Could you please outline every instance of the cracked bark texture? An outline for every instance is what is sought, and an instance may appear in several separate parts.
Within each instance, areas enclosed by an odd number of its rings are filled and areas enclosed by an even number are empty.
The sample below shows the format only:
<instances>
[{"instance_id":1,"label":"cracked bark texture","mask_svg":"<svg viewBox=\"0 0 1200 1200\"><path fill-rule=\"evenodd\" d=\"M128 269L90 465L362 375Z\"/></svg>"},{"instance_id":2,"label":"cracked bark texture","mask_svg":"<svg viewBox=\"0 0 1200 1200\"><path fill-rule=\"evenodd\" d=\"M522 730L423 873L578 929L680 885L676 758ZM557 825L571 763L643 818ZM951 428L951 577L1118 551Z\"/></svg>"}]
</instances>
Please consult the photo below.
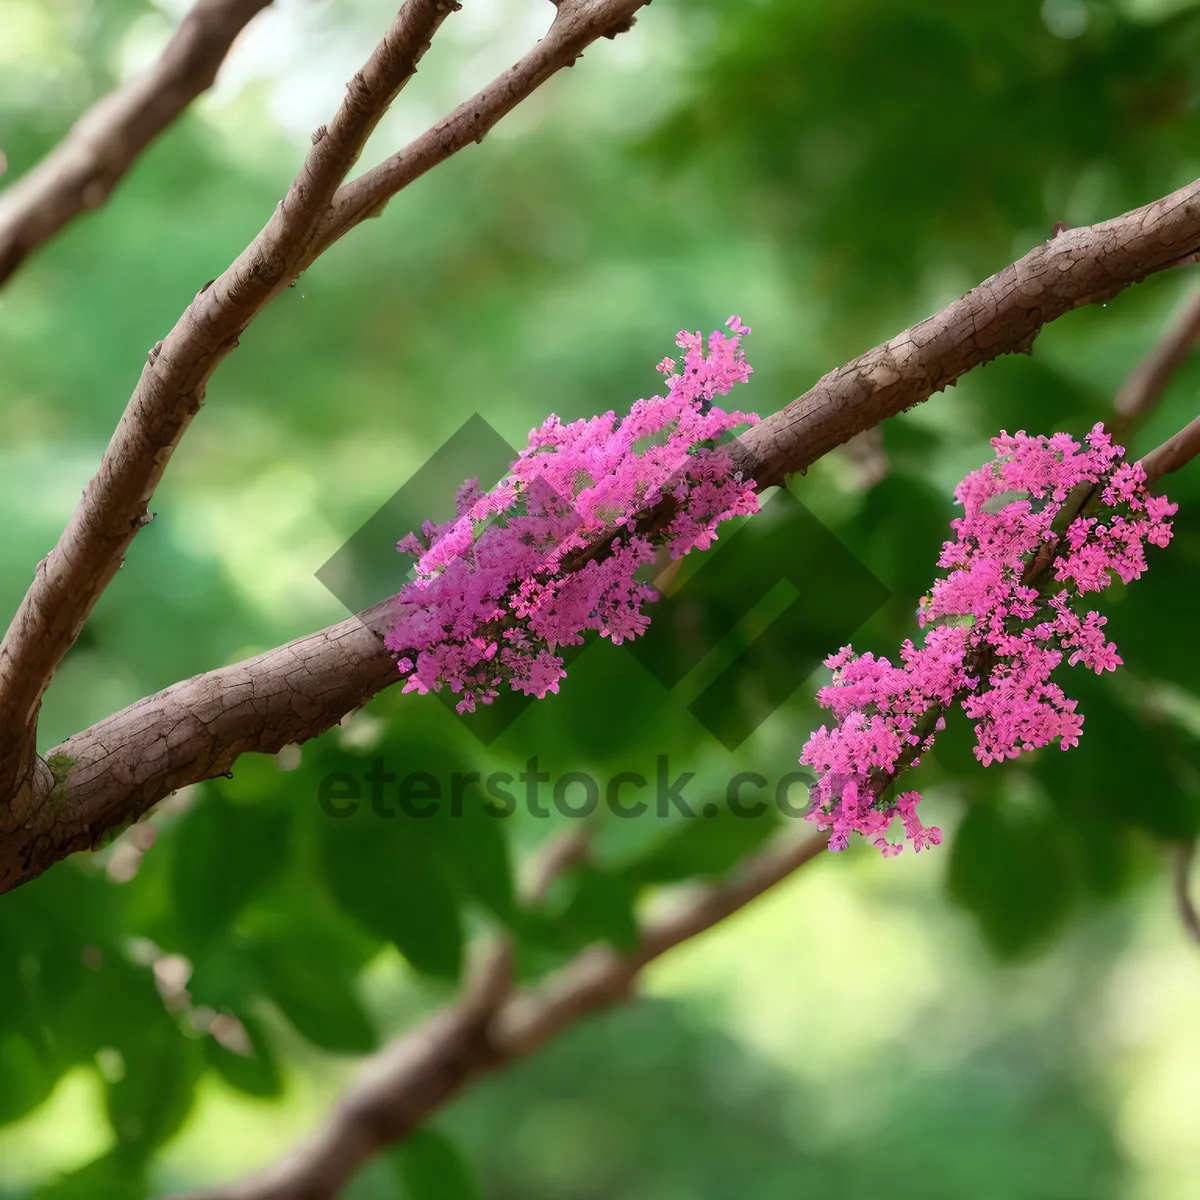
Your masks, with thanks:
<instances>
[{"instance_id":1,"label":"cracked bark texture","mask_svg":"<svg viewBox=\"0 0 1200 1200\"><path fill-rule=\"evenodd\" d=\"M5 834L40 823L47 777L33 754L38 710L48 682L145 522L148 505L174 449L202 404L208 379L258 313L341 234L380 208L384 199L483 134L558 69L572 64L590 41L622 31L647 0L563 0L546 37L516 65L402 152L348 186L341 183L381 116L412 74L442 20L459 6L454 0L407 0L377 48L348 86L345 98L330 123L318 129L301 171L263 229L220 277L202 287L172 330L154 347L100 465L58 543L36 569L35 576L0 646L0 794L9 798L8 812L0 816L0 887L39 872L26 847L11 847ZM333 228L326 220L341 213Z\"/></svg>"},{"instance_id":2,"label":"cracked bark texture","mask_svg":"<svg viewBox=\"0 0 1200 1200\"><path fill-rule=\"evenodd\" d=\"M144 698L67 740L49 755L40 786L14 804L0 808L0 892L31 877L65 854L95 847L106 833L142 816L161 799L190 782L223 774L245 752L272 753L325 731L397 678L396 667L382 647L381 633L387 602L368 612L233 665L198 675Z\"/></svg>"},{"instance_id":3,"label":"cracked bark texture","mask_svg":"<svg viewBox=\"0 0 1200 1200\"><path fill-rule=\"evenodd\" d=\"M415 178L481 135L553 72L573 63L587 43L626 29L643 0L562 0L549 33L518 64L403 150L350 184L338 186L387 103L396 95L452 4L447 0L408 0L329 125L318 130L305 166L265 228L219 280L201 290L172 332L155 348L103 461L61 540L42 565L0 648L0 796L0 890L23 882L119 823L135 818L174 788L222 773L241 752L270 750L323 732L397 676L379 641L355 640L350 670L336 651L348 636L346 622L233 668L207 673L148 698L84 731L47 756L55 771L34 755L32 731L44 687L144 521L147 504L172 450L202 401L205 382L255 314L325 247ZM1160 200L1098 225L1061 232L939 312L824 377L808 392L743 435L732 447L736 463L762 487L770 486L883 420L928 398L974 367L1009 352L1028 352L1042 325L1083 304L1105 300L1148 275L1194 258L1200 249L1200 185L1198 181ZM1153 474L1175 469L1195 454L1198 433L1190 427L1146 458ZM294 712L279 689L288 680L303 682ZM373 637L360 620L351 621L356 639Z\"/></svg>"},{"instance_id":4,"label":"cracked bark texture","mask_svg":"<svg viewBox=\"0 0 1200 1200\"><path fill-rule=\"evenodd\" d=\"M1149 275L1190 260L1200 251L1200 180L1168 196L1100 224L1060 232L937 313L826 376L810 390L738 440L737 463L763 487L780 483L787 474L802 470L855 435L953 385L965 372L1007 353L1029 352L1042 326L1083 305L1106 301Z\"/></svg>"},{"instance_id":5,"label":"cracked bark texture","mask_svg":"<svg viewBox=\"0 0 1200 1200\"><path fill-rule=\"evenodd\" d=\"M85 772L76 767L57 789L59 810L48 808L55 780L41 761L7 814L0 810L0 891L32 878L69 853L92 843L101 831L141 815L172 789L223 773L241 752L269 752L328 730L347 713L399 678L379 636L370 632L381 620L378 608L349 622L356 631L354 667L344 682L334 677L345 668L327 646L346 637L347 622L294 642L243 664L263 694L273 694L278 681L260 677L306 660L304 704L314 705L301 730L278 709L261 727L243 692L229 689L232 667L202 675L144 700L69 739L46 757L92 764ZM1099 256L1113 254L1113 244L1140 247L1164 268L1190 256L1200 241L1200 182L1170 197L1095 227L1062 233L930 318L825 377L805 395L750 430L734 443L736 461L763 486L807 465L831 448L880 422L902 399L906 408L927 398L950 372L932 357L938 347L953 355L955 378L979 363L1030 345L1028 299L1051 285L1060 312L1113 293L1111 264L1101 269L1108 291L1095 292L1096 271L1080 266L1086 246ZM1200 453L1199 419L1143 459L1152 483ZM136 738L138 747L172 747L172 757L141 764L136 781L107 748L125 737ZM198 732L186 709L203 695L208 724ZM1130 284L1150 273L1125 254ZM1066 279L1085 290L1072 302ZM894 346L915 348L898 359ZM1022 278L1033 280L1021 290L1011 281ZM1008 342L994 331L1009 330Z\"/></svg>"}]
</instances>

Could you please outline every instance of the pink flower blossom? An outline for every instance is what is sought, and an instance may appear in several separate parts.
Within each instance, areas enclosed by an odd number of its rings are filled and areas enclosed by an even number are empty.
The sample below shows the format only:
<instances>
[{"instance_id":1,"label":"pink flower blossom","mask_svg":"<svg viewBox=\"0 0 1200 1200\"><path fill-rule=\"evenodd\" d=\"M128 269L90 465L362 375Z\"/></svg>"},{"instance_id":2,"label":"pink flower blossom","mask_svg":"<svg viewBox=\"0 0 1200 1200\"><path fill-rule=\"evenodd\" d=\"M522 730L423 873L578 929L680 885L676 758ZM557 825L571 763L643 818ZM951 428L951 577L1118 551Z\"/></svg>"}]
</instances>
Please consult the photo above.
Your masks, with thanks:
<instances>
[{"instance_id":1,"label":"pink flower blossom","mask_svg":"<svg viewBox=\"0 0 1200 1200\"><path fill-rule=\"evenodd\" d=\"M918 851L942 841L939 829L923 827L916 815L918 792L888 798L894 779L931 747L950 704L959 703L976 727L975 756L986 766L1056 742L1064 750L1077 744L1084 721L1075 704L1050 677L1063 661L1102 673L1123 663L1115 647L1104 635L1105 618L1094 611L1077 612L1079 596L1108 587L1114 575L1128 583L1145 570L1144 544L1167 545L1176 504L1147 495L1142 467L1120 461L1125 453L1098 424L1080 445L1064 432L1047 437L1002 433L992 441L996 459L964 479L955 492L965 514L951 523L956 538L944 545L937 565L949 571L919 603L918 624L926 632L921 648L905 642L899 665L845 648L826 660L834 681L817 695L838 723L813 732L799 758L818 774L808 819L832 831L831 849L845 849L851 831L867 836L887 856L900 852L882 833L895 816L902 817L906 838ZM1055 524L1069 495L1088 484L1097 515L1074 514L1064 528ZM1029 577L1045 548L1057 551L1052 571Z\"/></svg>"},{"instance_id":2,"label":"pink flower blossom","mask_svg":"<svg viewBox=\"0 0 1200 1200\"><path fill-rule=\"evenodd\" d=\"M749 329L732 317L732 335L679 332L682 364L666 357L657 366L666 376L667 395L637 401L624 418L612 412L565 425L553 414L535 430L505 479L486 494L470 479L457 491L455 519L404 537L397 549L417 557L417 577L399 594L385 645L397 655L406 690L460 692L459 712L492 702L500 684L539 698L556 691L565 674L559 648L580 643L589 629L617 643L642 635L650 621L642 609L657 593L635 577L663 547L674 557L710 545L722 520L758 511L753 481L742 478L718 444L735 426L757 422L754 414L724 411L711 403L750 375L739 340ZM669 505L666 523L639 533L637 516Z\"/></svg>"}]
</instances>

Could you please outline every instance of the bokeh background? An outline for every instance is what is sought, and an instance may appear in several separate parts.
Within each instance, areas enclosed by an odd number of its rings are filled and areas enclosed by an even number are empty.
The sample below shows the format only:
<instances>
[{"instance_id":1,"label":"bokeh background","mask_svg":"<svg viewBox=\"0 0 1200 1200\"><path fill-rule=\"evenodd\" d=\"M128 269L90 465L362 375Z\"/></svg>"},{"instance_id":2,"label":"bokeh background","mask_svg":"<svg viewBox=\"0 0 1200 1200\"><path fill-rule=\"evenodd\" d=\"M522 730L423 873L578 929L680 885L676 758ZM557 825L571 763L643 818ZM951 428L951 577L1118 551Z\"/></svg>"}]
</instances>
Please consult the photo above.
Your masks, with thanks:
<instances>
[{"instance_id":1,"label":"bokeh background","mask_svg":"<svg viewBox=\"0 0 1200 1200\"><path fill-rule=\"evenodd\" d=\"M652 395L675 332L744 317L753 378L730 399L767 414L831 368L929 313L1049 236L1054 223L1089 224L1155 198L1199 175L1200 6L1184 0L749 0L741 5L657 0L628 35L595 46L486 138L403 193L275 301L220 369L151 506L157 511L55 679L42 717L42 750L148 692L342 619L347 613L315 573L476 412L517 447L550 410L574 419ZM818 1200L1191 1200L1200 1194L1200 956L1173 912L1164 854L1200 824L1200 649L1193 620L1200 549L1200 467L1169 487L1181 504L1176 540L1138 584L1106 594L1111 630L1129 666L1115 677L1069 679L1087 717L1081 747L981 770L953 724L917 779L948 838L935 852L885 861L867 847L823 858L750 909L651 968L637 1003L574 1028L530 1061L471 1090L407 1147L372 1164L344 1193L350 1200L795 1198ZM811 698L822 677L797 666L792 697L731 752L686 709L715 666L668 692L629 652L602 645L583 653L562 690L484 744L435 699L385 693L325 737L176 794L145 823L0 900L0 1196L133 1198L241 1176L302 1138L350 1080L359 1058L446 1001L470 940L507 925L530 979L596 938L625 943L632 918L665 884L719 873L780 822L599 821L594 865L567 876L535 914L513 899L517 868L562 819L330 820L316 802L321 779L334 770L517 770L534 753L548 772L653 770L661 752L716 791L733 770L786 773L819 715ZM146 154L106 208L70 226L0 293L0 610L11 612L91 475L152 345L261 225L394 9L382 0L277 0L237 43L216 89ZM854 642L887 654L907 635L951 514L950 491L999 429L1082 433L1107 414L1119 383L1200 283L1191 267L1055 322L1028 356L993 363L883 429L886 474L837 452L790 488L891 595ZM10 179L29 169L91 101L152 59L183 10L182 0L0 0L0 142ZM546 0L464 0L371 144L364 165L400 145L523 53L552 16ZM1148 449L1195 415L1200 363L1182 370L1133 447ZM776 616L778 595L721 643L729 657ZM790 596L828 586L817 555Z\"/></svg>"}]
</instances>

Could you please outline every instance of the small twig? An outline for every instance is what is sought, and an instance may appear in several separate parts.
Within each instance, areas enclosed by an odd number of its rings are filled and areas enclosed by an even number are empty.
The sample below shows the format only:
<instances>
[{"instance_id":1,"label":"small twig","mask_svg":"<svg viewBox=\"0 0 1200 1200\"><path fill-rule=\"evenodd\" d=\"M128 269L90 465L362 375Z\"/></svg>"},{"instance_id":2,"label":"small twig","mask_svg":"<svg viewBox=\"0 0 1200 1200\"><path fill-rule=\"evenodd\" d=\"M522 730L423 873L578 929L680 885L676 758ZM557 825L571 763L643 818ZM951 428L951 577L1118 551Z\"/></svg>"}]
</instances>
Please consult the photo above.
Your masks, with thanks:
<instances>
[{"instance_id":1,"label":"small twig","mask_svg":"<svg viewBox=\"0 0 1200 1200\"><path fill-rule=\"evenodd\" d=\"M1123 442L1132 430L1158 403L1175 373L1186 363L1200 337L1200 292L1189 301L1180 317L1172 324L1164 335L1128 376L1115 398L1114 407L1117 416L1111 431Z\"/></svg>"},{"instance_id":2,"label":"small twig","mask_svg":"<svg viewBox=\"0 0 1200 1200\"><path fill-rule=\"evenodd\" d=\"M151 69L97 102L38 165L0 195L0 285L10 276L28 255L80 214L100 206L143 151L214 81L218 70L239 32L272 0L200 0L187 14Z\"/></svg>"},{"instance_id":3,"label":"small twig","mask_svg":"<svg viewBox=\"0 0 1200 1200\"><path fill-rule=\"evenodd\" d=\"M1189 425L1143 457L1141 463L1145 471L1148 487L1153 487L1164 476L1179 470L1200 453L1200 417L1196 417Z\"/></svg>"},{"instance_id":4,"label":"small twig","mask_svg":"<svg viewBox=\"0 0 1200 1200\"><path fill-rule=\"evenodd\" d=\"M472 143L480 143L503 117L560 69L573 65L587 47L599 37L612 37L633 27L635 12L651 0L561 0L548 33L517 63L398 152L339 189L301 265L302 269L363 220L379 215L392 197L426 172Z\"/></svg>"},{"instance_id":5,"label":"small twig","mask_svg":"<svg viewBox=\"0 0 1200 1200\"><path fill-rule=\"evenodd\" d=\"M575 827L556 835L550 836L530 862L528 873L521 890L528 903L535 904L545 899L554 883L572 867L587 857L591 842L590 829L586 827Z\"/></svg>"},{"instance_id":6,"label":"small twig","mask_svg":"<svg viewBox=\"0 0 1200 1200\"><path fill-rule=\"evenodd\" d=\"M263 229L223 274L197 294L174 328L154 349L100 465L62 536L38 569L0 646L0 797L22 810L15 818L0 811L0 837L26 825L40 785L33 749L40 701L55 669L76 639L91 610L119 568L172 452L203 402L207 381L257 314L334 240L368 214L358 206L362 196L377 204L484 133L558 70L573 63L587 44L622 27L647 0L575 0L561 5L546 38L493 84L375 171L337 188L388 105L411 75L443 18L458 5L456 0L407 0L367 64L355 75L333 120L317 130L301 171Z\"/></svg>"}]
</instances>

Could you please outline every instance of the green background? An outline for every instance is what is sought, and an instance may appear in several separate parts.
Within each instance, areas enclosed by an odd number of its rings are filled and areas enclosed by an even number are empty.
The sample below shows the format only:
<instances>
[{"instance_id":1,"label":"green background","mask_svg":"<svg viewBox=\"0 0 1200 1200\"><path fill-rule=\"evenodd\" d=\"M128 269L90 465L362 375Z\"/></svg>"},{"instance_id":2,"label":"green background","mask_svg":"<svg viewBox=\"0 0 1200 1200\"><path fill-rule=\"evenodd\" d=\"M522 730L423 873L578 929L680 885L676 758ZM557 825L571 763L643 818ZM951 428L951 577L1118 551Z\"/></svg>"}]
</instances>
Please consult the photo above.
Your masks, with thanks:
<instances>
[{"instance_id":1,"label":"green background","mask_svg":"<svg viewBox=\"0 0 1200 1200\"><path fill-rule=\"evenodd\" d=\"M549 411L573 420L653 394L675 333L743 316L753 377L729 401L766 415L843 361L918 320L1048 237L1055 221L1086 225L1157 197L1199 175L1200 7L1147 0L759 0L738 5L657 0L631 33L592 48L488 137L402 194L274 302L220 369L154 500L156 512L56 677L42 716L41 750L156 689L338 621L347 614L314 573L476 412L517 447ZM344 1193L353 1200L549 1197L1057 1200L1188 1200L1200 1193L1200 1038L1194 1018L1200 963L1172 911L1163 849L1197 833L1200 648L1191 622L1200 549L1200 468L1170 480L1177 539L1138 584L1105 594L1110 629L1128 666L1112 678L1067 676L1087 718L1080 747L980 769L964 722L953 722L915 781L948 838L934 852L885 861L867 847L823 858L748 911L651 968L638 1002L584 1024L453 1104L402 1151L373 1163ZM561 689L484 746L439 701L387 692L327 736L177 794L140 828L0 899L0 1195L142 1197L243 1175L303 1137L352 1077L357 1060L450 997L467 942L502 927L515 932L528 979L597 938L620 944L664 883L719 874L780 821L598 821L595 865L568 875L535 912L513 899L517 866L563 819L494 821L471 804L462 820L329 820L316 802L321 779L336 770L516 771L534 753L548 773L653 771L662 752L716 796L737 770L786 774L820 715L804 668L788 701L731 753L688 712L687 702L780 611L766 598L694 674L669 692L626 649L588 648ZM143 157L107 207L73 225L0 291L0 609L11 613L91 475L152 345L259 228L393 10L379 1L281 3L236 46L220 85ZM1055 322L1028 356L997 361L883 429L891 470L868 490L844 454L822 460L790 488L892 596L855 637L855 647L893 654L931 577L957 479L986 459L997 430L1086 432L1195 286L1191 267ZM131 0L0 1L0 141L12 179L31 167L91 101L153 56L177 16ZM398 146L525 51L553 15L544 0L464 0L364 156L365 165ZM1147 450L1194 416L1200 363L1183 369L1132 448ZM814 553L788 594L829 600L829 565ZM218 1012L238 1018L254 1055L236 1054L204 1031Z\"/></svg>"}]
</instances>

